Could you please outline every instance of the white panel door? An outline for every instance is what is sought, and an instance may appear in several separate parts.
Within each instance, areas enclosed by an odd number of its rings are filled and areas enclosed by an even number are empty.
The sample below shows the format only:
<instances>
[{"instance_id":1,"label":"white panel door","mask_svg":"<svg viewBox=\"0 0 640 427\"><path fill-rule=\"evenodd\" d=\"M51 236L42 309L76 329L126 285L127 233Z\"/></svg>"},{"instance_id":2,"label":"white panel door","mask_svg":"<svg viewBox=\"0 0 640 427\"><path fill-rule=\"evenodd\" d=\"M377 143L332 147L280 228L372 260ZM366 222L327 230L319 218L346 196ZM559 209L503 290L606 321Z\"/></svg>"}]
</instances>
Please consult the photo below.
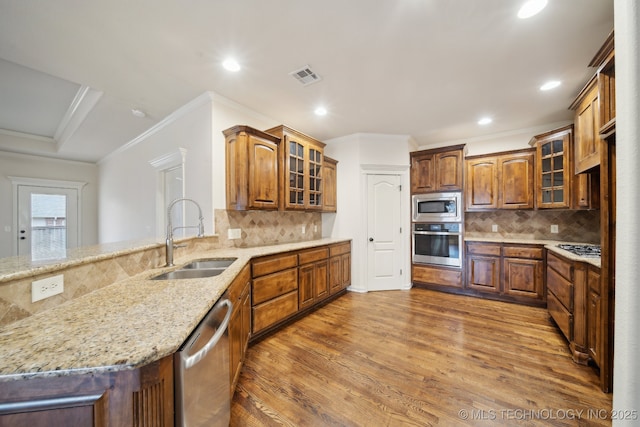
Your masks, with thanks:
<instances>
[{"instance_id":1,"label":"white panel door","mask_svg":"<svg viewBox=\"0 0 640 427\"><path fill-rule=\"evenodd\" d=\"M389 290L402 288L401 275L401 205L401 180L399 175L367 175L367 227L368 233L367 276L367 290Z\"/></svg>"},{"instance_id":2,"label":"white panel door","mask_svg":"<svg viewBox=\"0 0 640 427\"><path fill-rule=\"evenodd\" d=\"M66 249L77 247L79 239L78 226L78 190L74 188L61 188L18 185L17 190L18 201L17 212L18 223L17 238L18 255L30 256L35 261L66 258Z\"/></svg>"}]
</instances>

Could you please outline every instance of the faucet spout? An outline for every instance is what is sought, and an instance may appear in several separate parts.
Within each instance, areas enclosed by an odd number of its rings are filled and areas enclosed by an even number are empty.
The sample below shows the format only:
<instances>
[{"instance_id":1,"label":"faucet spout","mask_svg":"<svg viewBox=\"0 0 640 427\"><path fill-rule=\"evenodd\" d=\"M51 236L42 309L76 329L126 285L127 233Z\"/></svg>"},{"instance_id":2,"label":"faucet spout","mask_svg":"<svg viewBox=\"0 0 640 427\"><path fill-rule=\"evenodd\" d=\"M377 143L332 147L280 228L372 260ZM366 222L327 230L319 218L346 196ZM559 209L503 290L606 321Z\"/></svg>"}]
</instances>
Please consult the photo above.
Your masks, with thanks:
<instances>
[{"instance_id":1,"label":"faucet spout","mask_svg":"<svg viewBox=\"0 0 640 427\"><path fill-rule=\"evenodd\" d=\"M201 207L195 200L187 198L179 198L172 201L167 208L167 224L166 247L166 266L173 266L173 250L175 246L173 242L173 233L175 229L182 228L190 228L188 227L178 227L174 228L172 225L171 213L174 206L180 202L191 202L198 208L199 216L199 220L197 237L200 238L204 236L204 226L203 222L204 220Z\"/></svg>"}]
</instances>

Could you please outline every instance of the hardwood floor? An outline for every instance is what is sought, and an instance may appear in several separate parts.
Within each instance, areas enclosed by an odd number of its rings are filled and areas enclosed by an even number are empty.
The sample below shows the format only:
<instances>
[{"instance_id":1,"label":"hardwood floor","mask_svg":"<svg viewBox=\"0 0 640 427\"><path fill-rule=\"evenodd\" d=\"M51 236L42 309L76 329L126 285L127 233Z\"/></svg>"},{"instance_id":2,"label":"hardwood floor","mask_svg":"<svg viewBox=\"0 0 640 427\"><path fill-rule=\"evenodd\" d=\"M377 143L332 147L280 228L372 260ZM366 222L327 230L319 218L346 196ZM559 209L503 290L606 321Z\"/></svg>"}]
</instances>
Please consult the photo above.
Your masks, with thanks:
<instances>
[{"instance_id":1,"label":"hardwood floor","mask_svg":"<svg viewBox=\"0 0 640 427\"><path fill-rule=\"evenodd\" d=\"M371 292L366 294L349 293L250 347L232 403L231 426L413 426L513 425L543 426L610 425L611 395L600 392L597 374L590 368L573 363L566 342L543 309L417 289L406 291Z\"/></svg>"}]
</instances>

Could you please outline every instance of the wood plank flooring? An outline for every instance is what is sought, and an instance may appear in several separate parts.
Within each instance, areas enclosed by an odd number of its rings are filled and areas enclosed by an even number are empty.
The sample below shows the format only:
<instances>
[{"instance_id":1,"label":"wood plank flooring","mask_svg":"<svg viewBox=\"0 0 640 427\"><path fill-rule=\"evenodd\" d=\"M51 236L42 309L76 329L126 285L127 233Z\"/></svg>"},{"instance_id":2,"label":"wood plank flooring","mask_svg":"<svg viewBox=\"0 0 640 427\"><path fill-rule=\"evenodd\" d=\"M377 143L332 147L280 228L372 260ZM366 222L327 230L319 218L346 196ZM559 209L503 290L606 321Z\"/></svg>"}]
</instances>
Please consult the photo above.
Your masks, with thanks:
<instances>
[{"instance_id":1,"label":"wood plank flooring","mask_svg":"<svg viewBox=\"0 0 640 427\"><path fill-rule=\"evenodd\" d=\"M442 293L422 289L347 294L250 347L232 403L231 426L238 426L463 426L468 425L587 426L610 425L611 395L600 392L597 377L592 368L573 364L566 342L543 309Z\"/></svg>"}]
</instances>

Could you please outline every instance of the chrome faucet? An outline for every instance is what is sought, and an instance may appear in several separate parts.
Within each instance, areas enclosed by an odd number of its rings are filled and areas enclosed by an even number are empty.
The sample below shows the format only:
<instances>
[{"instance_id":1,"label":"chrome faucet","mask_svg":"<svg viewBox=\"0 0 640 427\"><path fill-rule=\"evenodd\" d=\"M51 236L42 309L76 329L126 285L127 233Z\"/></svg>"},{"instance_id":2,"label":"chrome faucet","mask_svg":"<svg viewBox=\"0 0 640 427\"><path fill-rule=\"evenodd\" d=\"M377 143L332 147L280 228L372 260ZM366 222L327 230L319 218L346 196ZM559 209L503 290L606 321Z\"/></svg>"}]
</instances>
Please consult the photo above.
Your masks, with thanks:
<instances>
[{"instance_id":1,"label":"chrome faucet","mask_svg":"<svg viewBox=\"0 0 640 427\"><path fill-rule=\"evenodd\" d=\"M172 201L167 208L167 225L166 248L166 266L173 266L173 251L177 246L173 242L173 232L178 229L191 228L198 227L198 232L197 237L200 238L204 236L203 214L200 205L194 200L186 198L179 198ZM172 209L177 203L183 201L188 201L194 203L198 209L199 213L199 224L196 226L185 226L173 227L172 224L171 213Z\"/></svg>"}]
</instances>

